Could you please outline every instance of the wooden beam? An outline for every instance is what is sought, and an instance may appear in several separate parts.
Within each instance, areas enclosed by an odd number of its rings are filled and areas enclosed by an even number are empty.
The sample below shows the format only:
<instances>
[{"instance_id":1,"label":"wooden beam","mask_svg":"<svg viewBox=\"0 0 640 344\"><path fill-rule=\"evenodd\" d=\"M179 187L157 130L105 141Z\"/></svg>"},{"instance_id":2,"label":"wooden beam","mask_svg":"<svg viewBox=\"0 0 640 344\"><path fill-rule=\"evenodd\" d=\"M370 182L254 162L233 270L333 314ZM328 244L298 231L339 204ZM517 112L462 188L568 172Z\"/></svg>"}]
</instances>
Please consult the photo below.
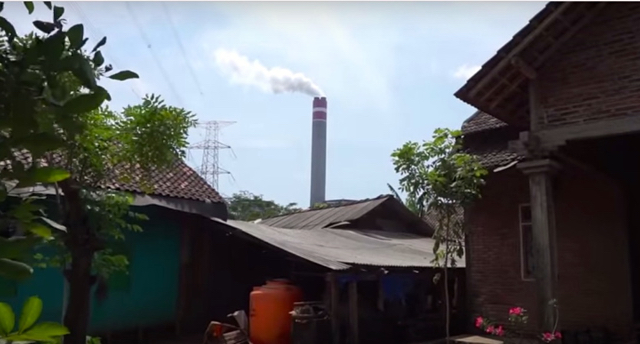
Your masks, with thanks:
<instances>
[{"instance_id":1,"label":"wooden beam","mask_svg":"<svg viewBox=\"0 0 640 344\"><path fill-rule=\"evenodd\" d=\"M349 282L349 315L350 333L350 344L359 344L359 323L358 296L357 281L353 280Z\"/></svg>"},{"instance_id":2,"label":"wooden beam","mask_svg":"<svg viewBox=\"0 0 640 344\"><path fill-rule=\"evenodd\" d=\"M380 277L377 284L378 284L377 303L377 307L380 312L384 311L384 293L382 277L381 275Z\"/></svg>"},{"instance_id":3,"label":"wooden beam","mask_svg":"<svg viewBox=\"0 0 640 344\"><path fill-rule=\"evenodd\" d=\"M554 197L551 182L551 176L560 166L548 159L543 159L520 163L518 167L529 176L530 200L531 207L534 268L538 305L540 330L549 331L554 328L555 318L554 309L549 303L556 298L557 265L556 254L556 243Z\"/></svg>"},{"instance_id":4,"label":"wooden beam","mask_svg":"<svg viewBox=\"0 0 640 344\"><path fill-rule=\"evenodd\" d=\"M540 32L546 29L556 18L560 14L573 4L569 2L564 2L552 13L548 16L528 35L524 39L518 43L516 47L509 52L506 57L501 59L495 67L470 90L469 95L471 97L475 96L477 92L489 82L490 82L492 78L506 66L510 63L512 57L516 56L536 38Z\"/></svg>"},{"instance_id":5,"label":"wooden beam","mask_svg":"<svg viewBox=\"0 0 640 344\"><path fill-rule=\"evenodd\" d=\"M541 121L544 119L544 111L540 101L539 90L539 81L536 79L530 79L529 82L529 104L530 126L530 130L533 132L537 132L540 126Z\"/></svg>"},{"instance_id":6,"label":"wooden beam","mask_svg":"<svg viewBox=\"0 0 640 344\"><path fill-rule=\"evenodd\" d=\"M583 27L593 19L598 13L608 2L598 2L595 8L585 15L575 24L557 39L554 45L553 45L542 54L534 65L534 68L538 68L556 51L563 46L565 42L579 31Z\"/></svg>"},{"instance_id":7,"label":"wooden beam","mask_svg":"<svg viewBox=\"0 0 640 344\"><path fill-rule=\"evenodd\" d=\"M530 79L536 79L537 77L537 73L535 69L528 64L518 56L516 56L511 59L511 63L520 70L520 72Z\"/></svg>"},{"instance_id":8,"label":"wooden beam","mask_svg":"<svg viewBox=\"0 0 640 344\"><path fill-rule=\"evenodd\" d=\"M616 119L603 119L594 123L568 125L556 128L539 130L537 134L540 140L540 147L546 149L560 146L565 144L568 140L589 139L640 132L640 116L630 116Z\"/></svg>"}]
</instances>

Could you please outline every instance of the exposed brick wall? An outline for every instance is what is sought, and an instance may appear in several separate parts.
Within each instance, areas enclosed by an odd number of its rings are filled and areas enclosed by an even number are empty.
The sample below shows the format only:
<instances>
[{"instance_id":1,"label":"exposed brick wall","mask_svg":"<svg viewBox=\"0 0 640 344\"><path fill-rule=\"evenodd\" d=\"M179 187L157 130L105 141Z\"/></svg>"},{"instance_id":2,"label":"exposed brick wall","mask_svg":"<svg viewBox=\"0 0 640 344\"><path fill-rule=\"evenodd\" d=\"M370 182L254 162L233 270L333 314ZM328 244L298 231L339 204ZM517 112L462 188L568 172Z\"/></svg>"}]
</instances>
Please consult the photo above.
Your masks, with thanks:
<instances>
[{"instance_id":1,"label":"exposed brick wall","mask_svg":"<svg viewBox=\"0 0 640 344\"><path fill-rule=\"evenodd\" d=\"M559 299L561 310L561 325L567 330L583 330L589 327L605 326L622 336L628 336L632 324L631 295L628 260L626 215L623 198L616 185L606 180L598 179L576 170L565 169L557 179L555 189L557 193L556 206L558 251ZM522 281L520 269L520 243L518 205L529 201L528 180L521 172L514 168L509 170L489 176L480 201L466 211L466 217L469 233L467 274L471 312L472 316L483 315L504 322L509 307L522 306L530 310L532 315L536 313L535 283ZM529 320L533 328L536 320L533 315Z\"/></svg>"},{"instance_id":2,"label":"exposed brick wall","mask_svg":"<svg viewBox=\"0 0 640 344\"><path fill-rule=\"evenodd\" d=\"M541 87L541 99L546 116L541 126L553 127L571 124L592 122L607 118L640 115L640 25L640 3L632 2L609 3L597 17L584 27L560 49L552 57L539 72Z\"/></svg>"}]
</instances>

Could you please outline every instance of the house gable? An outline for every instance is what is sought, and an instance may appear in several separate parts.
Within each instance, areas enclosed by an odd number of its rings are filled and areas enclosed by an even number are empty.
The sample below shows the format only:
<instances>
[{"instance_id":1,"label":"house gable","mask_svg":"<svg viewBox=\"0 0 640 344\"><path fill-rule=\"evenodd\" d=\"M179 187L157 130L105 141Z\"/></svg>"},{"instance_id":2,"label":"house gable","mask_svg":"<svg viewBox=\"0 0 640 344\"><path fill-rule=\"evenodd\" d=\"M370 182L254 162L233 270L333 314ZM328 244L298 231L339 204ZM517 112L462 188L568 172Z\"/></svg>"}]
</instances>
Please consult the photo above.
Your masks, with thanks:
<instances>
[{"instance_id":1,"label":"house gable","mask_svg":"<svg viewBox=\"0 0 640 344\"><path fill-rule=\"evenodd\" d=\"M558 49L565 45L570 44L575 34L596 17L607 3L585 2L551 2L541 11L520 31L498 51L496 55L486 62L478 72L467 81L465 85L456 92L455 96L467 103L503 121L520 129L527 129L529 124L527 80L537 72L550 58L554 57Z\"/></svg>"}]
</instances>

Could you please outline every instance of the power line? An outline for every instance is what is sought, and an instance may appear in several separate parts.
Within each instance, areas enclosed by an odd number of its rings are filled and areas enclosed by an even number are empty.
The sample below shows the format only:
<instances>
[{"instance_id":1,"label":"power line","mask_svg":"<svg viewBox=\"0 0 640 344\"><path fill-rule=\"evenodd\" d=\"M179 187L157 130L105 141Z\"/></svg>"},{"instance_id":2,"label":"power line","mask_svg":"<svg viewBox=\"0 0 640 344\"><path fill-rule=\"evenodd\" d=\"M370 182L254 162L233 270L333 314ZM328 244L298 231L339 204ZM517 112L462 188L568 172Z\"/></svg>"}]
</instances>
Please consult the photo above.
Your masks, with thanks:
<instances>
[{"instance_id":1,"label":"power line","mask_svg":"<svg viewBox=\"0 0 640 344\"><path fill-rule=\"evenodd\" d=\"M199 91L201 96L205 96L203 92L197 77L187 56L186 51L183 45L176 27L175 23L173 23L172 19L165 2L161 2L164 11L170 25L169 25L179 46L182 56L186 63L192 78L196 85Z\"/></svg>"},{"instance_id":2,"label":"power line","mask_svg":"<svg viewBox=\"0 0 640 344\"><path fill-rule=\"evenodd\" d=\"M205 130L204 140L191 146L188 148L203 150L202 163L199 169L200 174L209 184L213 186L216 191L220 192L219 187L219 176L225 174L229 175L233 178L232 173L220 167L219 154L220 149L231 149L229 145L220 142L220 130L223 128L236 123L232 121L211 121L207 122L201 123L197 126Z\"/></svg>"},{"instance_id":3,"label":"power line","mask_svg":"<svg viewBox=\"0 0 640 344\"><path fill-rule=\"evenodd\" d=\"M154 60L167 84L174 95L182 106L184 106L182 99L170 80L166 71L158 58L156 54L154 54L152 46L149 39L146 35L143 28L134 13L129 4L129 2L124 2L128 12L132 18L142 38L145 42Z\"/></svg>"},{"instance_id":4,"label":"power line","mask_svg":"<svg viewBox=\"0 0 640 344\"><path fill-rule=\"evenodd\" d=\"M80 17L91 33L92 33L94 37L106 37L101 30L92 24L90 19L86 13L83 10L79 4L73 2L69 2L71 6ZM109 59L113 61L118 67L123 67L119 60L115 56L115 54L110 54ZM144 98L132 87L130 87L131 91L139 98Z\"/></svg>"}]
</instances>

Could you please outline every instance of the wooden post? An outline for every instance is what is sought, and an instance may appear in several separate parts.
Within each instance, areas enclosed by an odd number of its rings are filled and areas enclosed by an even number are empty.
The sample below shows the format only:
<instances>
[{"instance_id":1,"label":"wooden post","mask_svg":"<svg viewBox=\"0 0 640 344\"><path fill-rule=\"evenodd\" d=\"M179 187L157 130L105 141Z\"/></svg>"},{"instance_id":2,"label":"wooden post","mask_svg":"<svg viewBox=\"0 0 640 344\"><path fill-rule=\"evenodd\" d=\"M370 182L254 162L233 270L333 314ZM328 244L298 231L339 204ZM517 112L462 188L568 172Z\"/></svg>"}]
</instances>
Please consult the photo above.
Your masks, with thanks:
<instances>
[{"instance_id":1,"label":"wooden post","mask_svg":"<svg viewBox=\"0 0 640 344\"><path fill-rule=\"evenodd\" d=\"M384 311L384 297L383 280L383 275L380 275L378 280L378 284L377 303L377 308L380 312Z\"/></svg>"},{"instance_id":2,"label":"wooden post","mask_svg":"<svg viewBox=\"0 0 640 344\"><path fill-rule=\"evenodd\" d=\"M340 296L338 286L336 279L336 275L333 273L329 273L327 276L327 286L329 289L330 305L330 309L332 329L332 340L333 344L339 344L340 340L340 323L339 298Z\"/></svg>"},{"instance_id":3,"label":"wooden post","mask_svg":"<svg viewBox=\"0 0 640 344\"><path fill-rule=\"evenodd\" d=\"M359 318L358 305L358 298L357 281L353 280L349 282L349 318L350 330L351 334L350 336L351 340L351 344L359 344L359 327L358 322Z\"/></svg>"},{"instance_id":4,"label":"wooden post","mask_svg":"<svg viewBox=\"0 0 640 344\"><path fill-rule=\"evenodd\" d=\"M534 275L536 283L539 307L540 325L542 330L549 331L553 329L555 318L553 306L548 303L556 298L555 287L557 276L556 247L555 218L551 175L559 166L549 159L521 162L518 166L529 178L531 206L534 267Z\"/></svg>"}]
</instances>

